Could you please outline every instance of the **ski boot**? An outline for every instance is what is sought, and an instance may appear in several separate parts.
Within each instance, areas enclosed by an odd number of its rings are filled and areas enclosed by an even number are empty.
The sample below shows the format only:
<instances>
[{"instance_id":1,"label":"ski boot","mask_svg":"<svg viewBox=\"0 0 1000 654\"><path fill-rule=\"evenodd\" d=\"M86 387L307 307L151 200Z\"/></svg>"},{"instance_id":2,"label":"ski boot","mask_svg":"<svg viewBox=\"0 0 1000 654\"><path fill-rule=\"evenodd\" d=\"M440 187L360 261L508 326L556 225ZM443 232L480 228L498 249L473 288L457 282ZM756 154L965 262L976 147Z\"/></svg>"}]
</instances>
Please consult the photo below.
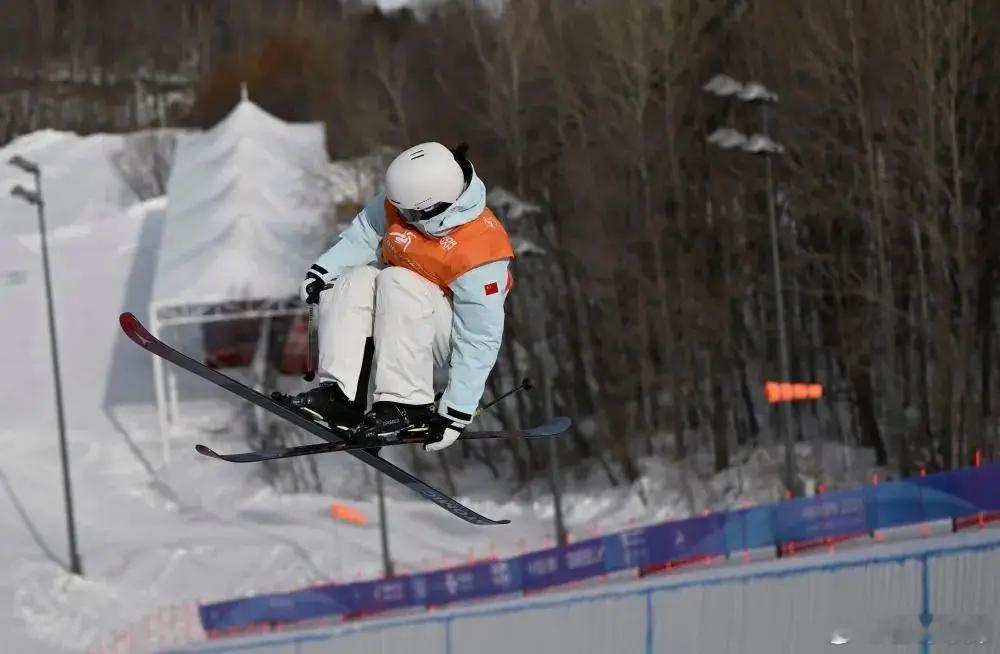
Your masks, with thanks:
<instances>
[{"instance_id":1,"label":"ski boot","mask_svg":"<svg viewBox=\"0 0 1000 654\"><path fill-rule=\"evenodd\" d=\"M299 394L290 396L272 392L272 398L306 415L314 420L323 422L331 429L348 431L353 429L361 423L363 417L363 412L355 403L348 399L337 382L321 382L319 386Z\"/></svg>"},{"instance_id":2,"label":"ski boot","mask_svg":"<svg viewBox=\"0 0 1000 654\"><path fill-rule=\"evenodd\" d=\"M396 441L401 433L414 433L428 430L427 423L433 414L433 404L419 405L410 405L385 401L374 402L371 410L365 415L358 430L359 435L362 439L390 443Z\"/></svg>"}]
</instances>

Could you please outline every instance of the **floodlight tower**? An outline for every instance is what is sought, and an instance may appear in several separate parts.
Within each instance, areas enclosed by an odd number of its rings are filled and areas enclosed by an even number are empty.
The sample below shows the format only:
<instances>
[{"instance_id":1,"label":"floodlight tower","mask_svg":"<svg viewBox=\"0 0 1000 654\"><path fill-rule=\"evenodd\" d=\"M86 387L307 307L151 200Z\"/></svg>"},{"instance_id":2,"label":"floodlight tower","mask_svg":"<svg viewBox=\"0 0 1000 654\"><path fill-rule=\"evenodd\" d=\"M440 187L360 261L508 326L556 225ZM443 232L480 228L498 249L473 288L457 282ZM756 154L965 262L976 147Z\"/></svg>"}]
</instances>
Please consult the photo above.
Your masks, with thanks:
<instances>
[{"instance_id":1,"label":"floodlight tower","mask_svg":"<svg viewBox=\"0 0 1000 654\"><path fill-rule=\"evenodd\" d=\"M708 142L723 149L736 149L763 159L765 166L774 291L776 299L776 318L778 325L780 372L783 381L790 381L790 370L784 304L773 173L773 158L784 153L784 147L768 135L768 109L778 103L779 96L759 82L742 83L726 75L715 76L703 86L703 91L716 96L758 106L760 110L761 132L748 136L730 127L720 127L707 137ZM797 490L794 450L794 436L790 403L782 403L782 417L785 446L785 487L794 494Z\"/></svg>"},{"instance_id":2,"label":"floodlight tower","mask_svg":"<svg viewBox=\"0 0 1000 654\"><path fill-rule=\"evenodd\" d=\"M18 154L9 160L8 164L34 176L34 190L29 190L19 184L11 188L11 195L36 207L37 211L47 309L51 354L62 472L64 498L69 548L69 571L76 575L82 575L82 567L77 546L70 471L67 451L66 430L58 353L49 261L41 179L41 168Z\"/></svg>"}]
</instances>

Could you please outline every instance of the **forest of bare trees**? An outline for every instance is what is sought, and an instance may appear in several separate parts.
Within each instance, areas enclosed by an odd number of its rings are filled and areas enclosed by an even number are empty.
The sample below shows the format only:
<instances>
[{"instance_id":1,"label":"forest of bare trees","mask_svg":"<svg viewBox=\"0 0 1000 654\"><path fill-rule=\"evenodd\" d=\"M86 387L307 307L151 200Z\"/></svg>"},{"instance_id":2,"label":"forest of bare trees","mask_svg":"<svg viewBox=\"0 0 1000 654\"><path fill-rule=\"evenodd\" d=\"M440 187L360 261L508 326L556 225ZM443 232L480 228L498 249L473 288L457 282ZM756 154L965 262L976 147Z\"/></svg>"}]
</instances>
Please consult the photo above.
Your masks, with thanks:
<instances>
[{"instance_id":1,"label":"forest of bare trees","mask_svg":"<svg viewBox=\"0 0 1000 654\"><path fill-rule=\"evenodd\" d=\"M343 158L429 139L473 145L470 155L489 185L504 187L541 208L511 226L546 250L519 258L504 349L491 392L544 366L554 383L553 410L575 416L579 425L562 454L571 459L602 457L609 476L635 478L637 458L664 446L657 434L672 434L665 450L680 458L697 449L712 451L716 469L726 468L736 445L775 442L779 415L762 400L762 383L780 374L764 166L761 159L709 147L705 136L722 124L759 132L758 112L706 94L701 87L716 73L762 82L780 95L768 129L787 151L773 161L791 375L825 385L822 403L795 405L793 429L802 440L822 439L867 447L902 475L966 464L977 447L990 456L1000 441L997 285L1000 281L1000 60L1000 4L973 0L508 0L504 3L444 2L419 17L407 12L384 16L362 5L325 0L10 0L0 5L0 138L46 124L88 131L179 124L210 125L231 108L245 79L257 104L286 119L326 121L331 157ZM470 447L450 455L504 463L522 481L545 464L545 449L507 443L504 456ZM545 410L541 393L508 405L502 420L531 419Z\"/></svg>"}]
</instances>

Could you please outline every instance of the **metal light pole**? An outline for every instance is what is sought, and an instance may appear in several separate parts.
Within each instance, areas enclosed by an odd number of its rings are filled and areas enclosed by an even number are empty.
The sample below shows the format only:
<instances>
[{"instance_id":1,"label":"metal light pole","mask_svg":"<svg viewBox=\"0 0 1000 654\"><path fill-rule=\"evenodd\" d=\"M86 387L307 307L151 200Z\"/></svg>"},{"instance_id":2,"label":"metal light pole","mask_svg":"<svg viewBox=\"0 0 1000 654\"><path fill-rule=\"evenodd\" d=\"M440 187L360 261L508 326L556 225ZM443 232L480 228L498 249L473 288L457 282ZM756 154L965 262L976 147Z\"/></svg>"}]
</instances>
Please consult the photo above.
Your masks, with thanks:
<instances>
[{"instance_id":1,"label":"metal light pole","mask_svg":"<svg viewBox=\"0 0 1000 654\"><path fill-rule=\"evenodd\" d=\"M543 312L537 312L531 322L530 332L534 341L534 356L540 365L543 407L546 420L554 416L553 384L553 372L550 366L549 353L549 341ZM554 526L556 546L562 546L567 544L568 539L563 516L561 487L562 483L557 438L548 439L548 476L554 504ZM529 293L527 307L530 312L533 301L542 304L542 294L540 288L537 293ZM529 260L540 254L529 251L524 256ZM531 388L526 378L521 387Z\"/></svg>"},{"instance_id":2,"label":"metal light pole","mask_svg":"<svg viewBox=\"0 0 1000 654\"><path fill-rule=\"evenodd\" d=\"M784 306L782 278L774 192L772 153L767 150L759 150L765 159L769 222L772 257L772 268L776 298L776 309L779 333L780 362L782 381L787 382L791 380ZM791 402L781 402L782 420L785 432L785 451L786 487L792 494L797 494L796 474L796 463L794 455L794 434ZM762 126L765 138L767 138L767 104L761 104Z\"/></svg>"},{"instance_id":3,"label":"metal light pole","mask_svg":"<svg viewBox=\"0 0 1000 654\"><path fill-rule=\"evenodd\" d=\"M536 326L535 344L536 350L536 358L539 362L542 379L543 409L546 419L552 418L554 413L553 400L553 376L549 360L549 342L544 318L538 318L533 322ZM561 484L561 475L557 444L558 439L550 438L548 444L548 455L549 463L548 470L550 487L553 494L555 542L556 546L562 546L567 544L567 536L562 509Z\"/></svg>"},{"instance_id":4,"label":"metal light pole","mask_svg":"<svg viewBox=\"0 0 1000 654\"><path fill-rule=\"evenodd\" d=\"M381 543L383 570L383 578L389 578L394 576L394 567L389 548L388 529L386 518L386 513L383 480L383 475L377 472L376 479Z\"/></svg>"},{"instance_id":5,"label":"metal light pole","mask_svg":"<svg viewBox=\"0 0 1000 654\"><path fill-rule=\"evenodd\" d=\"M548 438L549 470L550 484L553 492L556 545L563 546L567 544L567 536L562 509L560 464L557 446L559 439ZM542 366L543 386L543 403L546 419L551 419L554 414L552 392L552 379L548 364L543 358ZM547 338L543 342L547 343Z\"/></svg>"},{"instance_id":6,"label":"metal light pole","mask_svg":"<svg viewBox=\"0 0 1000 654\"><path fill-rule=\"evenodd\" d=\"M77 546L72 494L71 478L67 451L66 430L58 353L52 290L47 245L47 236L44 217L44 205L41 181L41 172L38 165L19 156L15 156L7 163L32 175L35 183L35 191L30 191L17 184L11 191L11 195L34 205L37 209L47 307L52 364L61 460L64 497L69 549L69 569L72 574L82 575L82 568Z\"/></svg>"},{"instance_id":7,"label":"metal light pole","mask_svg":"<svg viewBox=\"0 0 1000 654\"><path fill-rule=\"evenodd\" d=\"M745 103L759 105L761 112L761 133L748 137L734 129L726 127L719 128L706 139L714 145L726 149L738 148L746 153L764 157L769 224L772 258L772 271L776 305L776 319L778 324L780 373L783 381L790 381L790 368L786 327L774 185L772 156L783 154L784 148L768 136L768 106L778 103L778 95L757 82L742 83L726 75L716 75L703 87L704 91L723 98L735 98ZM793 493L797 493L794 435L790 402L783 402L781 407L785 447L785 487Z\"/></svg>"}]
</instances>

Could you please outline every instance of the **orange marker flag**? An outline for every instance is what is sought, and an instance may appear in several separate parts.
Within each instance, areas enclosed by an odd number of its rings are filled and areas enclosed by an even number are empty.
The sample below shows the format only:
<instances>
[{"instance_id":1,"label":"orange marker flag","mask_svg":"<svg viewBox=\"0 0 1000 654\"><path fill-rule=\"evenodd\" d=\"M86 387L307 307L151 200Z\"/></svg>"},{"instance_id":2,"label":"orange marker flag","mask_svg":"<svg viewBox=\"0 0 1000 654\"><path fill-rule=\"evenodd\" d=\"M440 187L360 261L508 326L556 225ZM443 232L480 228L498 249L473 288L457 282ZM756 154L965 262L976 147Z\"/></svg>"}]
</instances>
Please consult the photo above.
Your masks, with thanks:
<instances>
[{"instance_id":1,"label":"orange marker flag","mask_svg":"<svg viewBox=\"0 0 1000 654\"><path fill-rule=\"evenodd\" d=\"M794 383L769 381L765 383L765 394L766 398L769 403L777 403L790 401L817 400L821 398L823 394L822 386L820 384L808 383Z\"/></svg>"},{"instance_id":2,"label":"orange marker flag","mask_svg":"<svg viewBox=\"0 0 1000 654\"><path fill-rule=\"evenodd\" d=\"M363 514L348 507L338 502L332 502L330 510L331 515L334 519L355 524L362 525L367 524L367 519Z\"/></svg>"}]
</instances>

